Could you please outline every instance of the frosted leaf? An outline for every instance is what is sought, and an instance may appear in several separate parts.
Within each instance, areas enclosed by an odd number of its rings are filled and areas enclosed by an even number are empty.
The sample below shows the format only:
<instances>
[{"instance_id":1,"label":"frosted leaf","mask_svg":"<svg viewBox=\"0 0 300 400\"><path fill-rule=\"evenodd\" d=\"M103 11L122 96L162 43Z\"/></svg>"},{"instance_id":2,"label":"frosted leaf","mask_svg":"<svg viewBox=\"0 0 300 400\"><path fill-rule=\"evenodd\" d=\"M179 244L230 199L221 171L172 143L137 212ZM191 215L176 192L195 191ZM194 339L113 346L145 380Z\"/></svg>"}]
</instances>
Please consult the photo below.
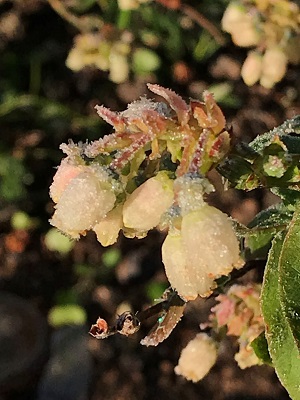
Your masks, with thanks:
<instances>
[{"instance_id":1,"label":"frosted leaf","mask_svg":"<svg viewBox=\"0 0 300 400\"><path fill-rule=\"evenodd\" d=\"M119 232L123 225L122 216L122 205L112 210L98 223L93 227L93 229L97 236L97 240L105 247L114 244L117 240Z\"/></svg>"},{"instance_id":2,"label":"frosted leaf","mask_svg":"<svg viewBox=\"0 0 300 400\"><path fill-rule=\"evenodd\" d=\"M195 382L197 382L204 378L216 362L217 356L217 350L215 342L205 333L200 333L192 340L188 344L182 351L180 357L178 364L175 368L175 373L183 376L188 380Z\"/></svg>"},{"instance_id":3,"label":"frosted leaf","mask_svg":"<svg viewBox=\"0 0 300 400\"><path fill-rule=\"evenodd\" d=\"M165 88L162 87L156 84L147 84L148 89L154 93L164 98L168 103L172 109L176 112L178 119L179 123L182 125L186 125L188 122L190 117L189 114L189 108L188 106L182 98L173 91L169 89Z\"/></svg>"},{"instance_id":4,"label":"frosted leaf","mask_svg":"<svg viewBox=\"0 0 300 400\"><path fill-rule=\"evenodd\" d=\"M173 182L164 172L160 172L156 176L149 179L135 190L128 198L125 202L123 208L123 222L125 227L137 230L138 231L147 231L155 227L159 224L162 214L166 212L173 202L173 189L172 191Z\"/></svg>"},{"instance_id":5,"label":"frosted leaf","mask_svg":"<svg viewBox=\"0 0 300 400\"><path fill-rule=\"evenodd\" d=\"M100 180L98 175L91 169L81 173L71 180L71 181L62 194L56 206L56 210L50 222L54 226L72 238L76 239L87 230L92 228L98 222L113 208L116 198L114 192L110 189L108 185Z\"/></svg>"},{"instance_id":6,"label":"frosted leaf","mask_svg":"<svg viewBox=\"0 0 300 400\"><path fill-rule=\"evenodd\" d=\"M135 119L142 118L145 111L150 111L148 110L157 111L160 115L165 116L169 116L170 113L166 105L167 104L154 102L154 101L145 97L141 97L139 100L129 103L126 110L120 113L122 116L131 119L131 118Z\"/></svg>"}]
</instances>

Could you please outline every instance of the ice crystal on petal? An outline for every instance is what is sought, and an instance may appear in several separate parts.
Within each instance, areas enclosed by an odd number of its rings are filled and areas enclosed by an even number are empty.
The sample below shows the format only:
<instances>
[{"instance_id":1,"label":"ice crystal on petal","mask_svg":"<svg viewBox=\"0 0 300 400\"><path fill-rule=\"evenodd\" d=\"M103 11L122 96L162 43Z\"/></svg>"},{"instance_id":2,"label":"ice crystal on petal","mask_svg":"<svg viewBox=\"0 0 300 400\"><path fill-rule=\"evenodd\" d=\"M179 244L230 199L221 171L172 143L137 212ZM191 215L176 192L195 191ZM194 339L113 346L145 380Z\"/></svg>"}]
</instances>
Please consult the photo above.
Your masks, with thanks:
<instances>
[{"instance_id":1,"label":"ice crystal on petal","mask_svg":"<svg viewBox=\"0 0 300 400\"><path fill-rule=\"evenodd\" d=\"M116 198L113 191L103 179L104 172L99 166L99 173L97 174L96 168L90 168L86 167L85 171L80 173L73 179L70 182L62 193L55 207L55 212L50 222L54 226L72 238L76 239L87 230L91 229L99 221L113 208Z\"/></svg>"}]
</instances>

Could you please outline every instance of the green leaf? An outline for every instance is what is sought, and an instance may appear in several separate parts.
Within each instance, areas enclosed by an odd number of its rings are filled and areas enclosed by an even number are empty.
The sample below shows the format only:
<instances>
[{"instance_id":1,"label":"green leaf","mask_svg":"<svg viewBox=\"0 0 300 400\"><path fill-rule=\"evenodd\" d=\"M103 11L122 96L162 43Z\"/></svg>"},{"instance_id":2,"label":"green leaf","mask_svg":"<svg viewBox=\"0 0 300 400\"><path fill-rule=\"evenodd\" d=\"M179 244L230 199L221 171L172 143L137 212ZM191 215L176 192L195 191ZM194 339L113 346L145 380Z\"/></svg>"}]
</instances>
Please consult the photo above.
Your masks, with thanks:
<instances>
[{"instance_id":1,"label":"green leaf","mask_svg":"<svg viewBox=\"0 0 300 400\"><path fill-rule=\"evenodd\" d=\"M70 240L69 238L64 235L55 228L51 228L46 234L44 238L44 242L47 248L51 251L56 251L62 254L67 254L71 251L75 244L75 242Z\"/></svg>"},{"instance_id":2,"label":"green leaf","mask_svg":"<svg viewBox=\"0 0 300 400\"><path fill-rule=\"evenodd\" d=\"M272 240L277 233L285 229L286 229L292 218L293 212L282 203L278 204L260 212L248 225L249 230L247 232L245 236L245 242L246 248L245 257L247 260L254 259L266 259Z\"/></svg>"},{"instance_id":3,"label":"green leaf","mask_svg":"<svg viewBox=\"0 0 300 400\"><path fill-rule=\"evenodd\" d=\"M270 356L268 348L268 344L265 336L265 332L262 332L258 337L253 340L250 344L254 351L257 357L265 364L272 365L272 360Z\"/></svg>"},{"instance_id":4,"label":"green leaf","mask_svg":"<svg viewBox=\"0 0 300 400\"><path fill-rule=\"evenodd\" d=\"M70 304L68 305L62 305L54 306L50 311L48 315L48 321L51 326L55 327L59 327L65 325L85 325L87 317L85 311L81 306L74 304Z\"/></svg>"},{"instance_id":5,"label":"green leaf","mask_svg":"<svg viewBox=\"0 0 300 400\"><path fill-rule=\"evenodd\" d=\"M109 249L105 251L105 252L102 256L102 261L105 267L110 268L114 268L121 258L121 254L119 249L113 247Z\"/></svg>"},{"instance_id":6,"label":"green leaf","mask_svg":"<svg viewBox=\"0 0 300 400\"><path fill-rule=\"evenodd\" d=\"M274 240L269 255L264 278L262 290L261 301L262 312L266 326L266 337L272 361L277 373L278 377L289 393L292 399L296 400L300 400L300 390L299 379L300 361L299 352L285 315L280 298L279 267L281 252L284 240L284 233L279 233Z\"/></svg>"},{"instance_id":7,"label":"green leaf","mask_svg":"<svg viewBox=\"0 0 300 400\"><path fill-rule=\"evenodd\" d=\"M300 250L300 204L298 204L284 241L281 253L279 270L280 288L280 295L285 315L293 336L298 347L300 350L300 301L299 297L300 279L300 260L299 256Z\"/></svg>"},{"instance_id":8,"label":"green leaf","mask_svg":"<svg viewBox=\"0 0 300 400\"><path fill-rule=\"evenodd\" d=\"M153 51L149 49L145 48L140 48L136 50L135 51L133 55L132 66L132 67L135 72L139 74L143 74L155 71L156 70L160 67L161 63L159 56Z\"/></svg>"}]
</instances>

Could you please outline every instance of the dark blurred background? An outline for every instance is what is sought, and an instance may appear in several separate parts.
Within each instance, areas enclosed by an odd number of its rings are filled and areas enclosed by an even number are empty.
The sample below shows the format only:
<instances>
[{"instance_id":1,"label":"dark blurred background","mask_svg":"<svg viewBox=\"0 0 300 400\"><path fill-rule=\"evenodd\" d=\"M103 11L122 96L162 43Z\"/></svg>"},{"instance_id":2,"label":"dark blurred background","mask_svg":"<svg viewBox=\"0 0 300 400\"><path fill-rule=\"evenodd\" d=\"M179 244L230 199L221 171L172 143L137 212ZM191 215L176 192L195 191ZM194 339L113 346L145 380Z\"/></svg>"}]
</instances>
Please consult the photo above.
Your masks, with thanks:
<instances>
[{"instance_id":1,"label":"dark blurred background","mask_svg":"<svg viewBox=\"0 0 300 400\"><path fill-rule=\"evenodd\" d=\"M0 360L0 400L20 399L57 400L189 399L218 400L288 399L272 369L266 366L240 370L233 358L236 347L234 339L223 342L217 364L203 381L194 385L173 373L182 349L199 330L199 323L206 321L214 300L198 300L188 305L183 319L168 339L156 348L140 346L139 341L151 326L143 328L131 338L116 335L100 342L88 335L89 328L99 315L113 322L116 313L127 309L140 310L152 304L168 286L160 256L163 233L151 232L146 239L130 240L121 236L112 248L102 248L92 232L77 242L71 242L49 226L48 220L53 212L53 204L49 198L48 189L62 154L58 146L71 139L75 142L96 139L111 131L111 127L99 119L94 109L95 104L102 104L114 110L123 110L128 103L147 93L146 82L155 82L174 90L185 98L200 98L203 89L210 89L219 103L236 138L248 142L257 135L300 113L299 90L300 76L296 67L289 67L284 79L271 90L256 85L248 88L240 78L240 69L248 51L234 46L227 35L211 28L218 27L228 2L220 0L186 1L184 6L176 1L153 1L141 5L129 13L120 8L117 1L91 0L0 0ZM221 179L212 171L211 178L218 190L208 200L246 225L258 211L276 202L276 197L262 190L246 193L230 190L222 194ZM88 66L74 72L65 65L76 35L95 31L100 27L105 45L113 46L121 41L125 47L108 57L109 65L102 69ZM261 271L251 271L242 281L259 278Z\"/></svg>"}]
</instances>

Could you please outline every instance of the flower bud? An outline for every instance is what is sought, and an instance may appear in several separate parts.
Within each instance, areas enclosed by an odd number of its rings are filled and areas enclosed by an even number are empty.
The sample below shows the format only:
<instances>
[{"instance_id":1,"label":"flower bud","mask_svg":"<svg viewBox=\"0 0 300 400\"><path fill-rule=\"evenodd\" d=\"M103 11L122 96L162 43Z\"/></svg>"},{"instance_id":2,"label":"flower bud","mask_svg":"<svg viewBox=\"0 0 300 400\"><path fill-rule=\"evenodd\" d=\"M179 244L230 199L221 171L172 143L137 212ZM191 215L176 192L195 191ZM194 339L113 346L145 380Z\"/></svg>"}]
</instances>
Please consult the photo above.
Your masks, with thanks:
<instances>
[{"instance_id":1,"label":"flower bud","mask_svg":"<svg viewBox=\"0 0 300 400\"><path fill-rule=\"evenodd\" d=\"M105 171L100 168L96 168L86 167L84 171L79 174L73 179L70 182L62 193L55 208L56 210L50 222L54 226L66 234L75 239L79 238L80 234L84 234L86 230L90 229L98 222L113 208L116 198L110 183L108 181L108 176Z\"/></svg>"},{"instance_id":2,"label":"flower bud","mask_svg":"<svg viewBox=\"0 0 300 400\"><path fill-rule=\"evenodd\" d=\"M182 351L179 360L178 364L175 368L175 373L184 376L188 380L195 382L197 382L204 378L216 362L217 356L217 348L215 343L208 335L204 333L196 334L196 337L190 341L186 347Z\"/></svg>"},{"instance_id":3,"label":"flower bud","mask_svg":"<svg viewBox=\"0 0 300 400\"><path fill-rule=\"evenodd\" d=\"M258 52L252 51L250 52L249 52L247 57L242 67L241 71L241 75L246 85L251 86L255 84L260 78L262 69L262 56Z\"/></svg>"},{"instance_id":4,"label":"flower bud","mask_svg":"<svg viewBox=\"0 0 300 400\"><path fill-rule=\"evenodd\" d=\"M119 232L123 225L122 216L122 205L112 210L98 223L93 227L93 231L97 234L97 239L101 244L103 246L110 246L116 242L119 234Z\"/></svg>"},{"instance_id":5,"label":"flower bud","mask_svg":"<svg viewBox=\"0 0 300 400\"><path fill-rule=\"evenodd\" d=\"M133 229L137 231L147 231L155 227L159 224L162 214L166 212L173 202L173 181L167 177L166 173L160 171L156 176L149 179L136 189L128 198L125 202L123 208L123 222L125 227Z\"/></svg>"},{"instance_id":6,"label":"flower bud","mask_svg":"<svg viewBox=\"0 0 300 400\"><path fill-rule=\"evenodd\" d=\"M239 244L229 218L219 210L205 204L197 210L188 213L182 217L181 231L175 232L170 231L165 240L162 247L162 259L165 267L166 273L172 287L178 292L179 296L187 301L195 299L198 295L205 297L209 295L215 286L214 280L222 275L227 275L233 268L243 266L239 254Z\"/></svg>"},{"instance_id":7,"label":"flower bud","mask_svg":"<svg viewBox=\"0 0 300 400\"><path fill-rule=\"evenodd\" d=\"M260 80L260 84L265 88L269 89L273 87L275 83L279 82L284 76L286 72L287 64L287 57L283 51L280 47L274 47L267 49L264 55L262 65L262 75Z\"/></svg>"}]
</instances>

